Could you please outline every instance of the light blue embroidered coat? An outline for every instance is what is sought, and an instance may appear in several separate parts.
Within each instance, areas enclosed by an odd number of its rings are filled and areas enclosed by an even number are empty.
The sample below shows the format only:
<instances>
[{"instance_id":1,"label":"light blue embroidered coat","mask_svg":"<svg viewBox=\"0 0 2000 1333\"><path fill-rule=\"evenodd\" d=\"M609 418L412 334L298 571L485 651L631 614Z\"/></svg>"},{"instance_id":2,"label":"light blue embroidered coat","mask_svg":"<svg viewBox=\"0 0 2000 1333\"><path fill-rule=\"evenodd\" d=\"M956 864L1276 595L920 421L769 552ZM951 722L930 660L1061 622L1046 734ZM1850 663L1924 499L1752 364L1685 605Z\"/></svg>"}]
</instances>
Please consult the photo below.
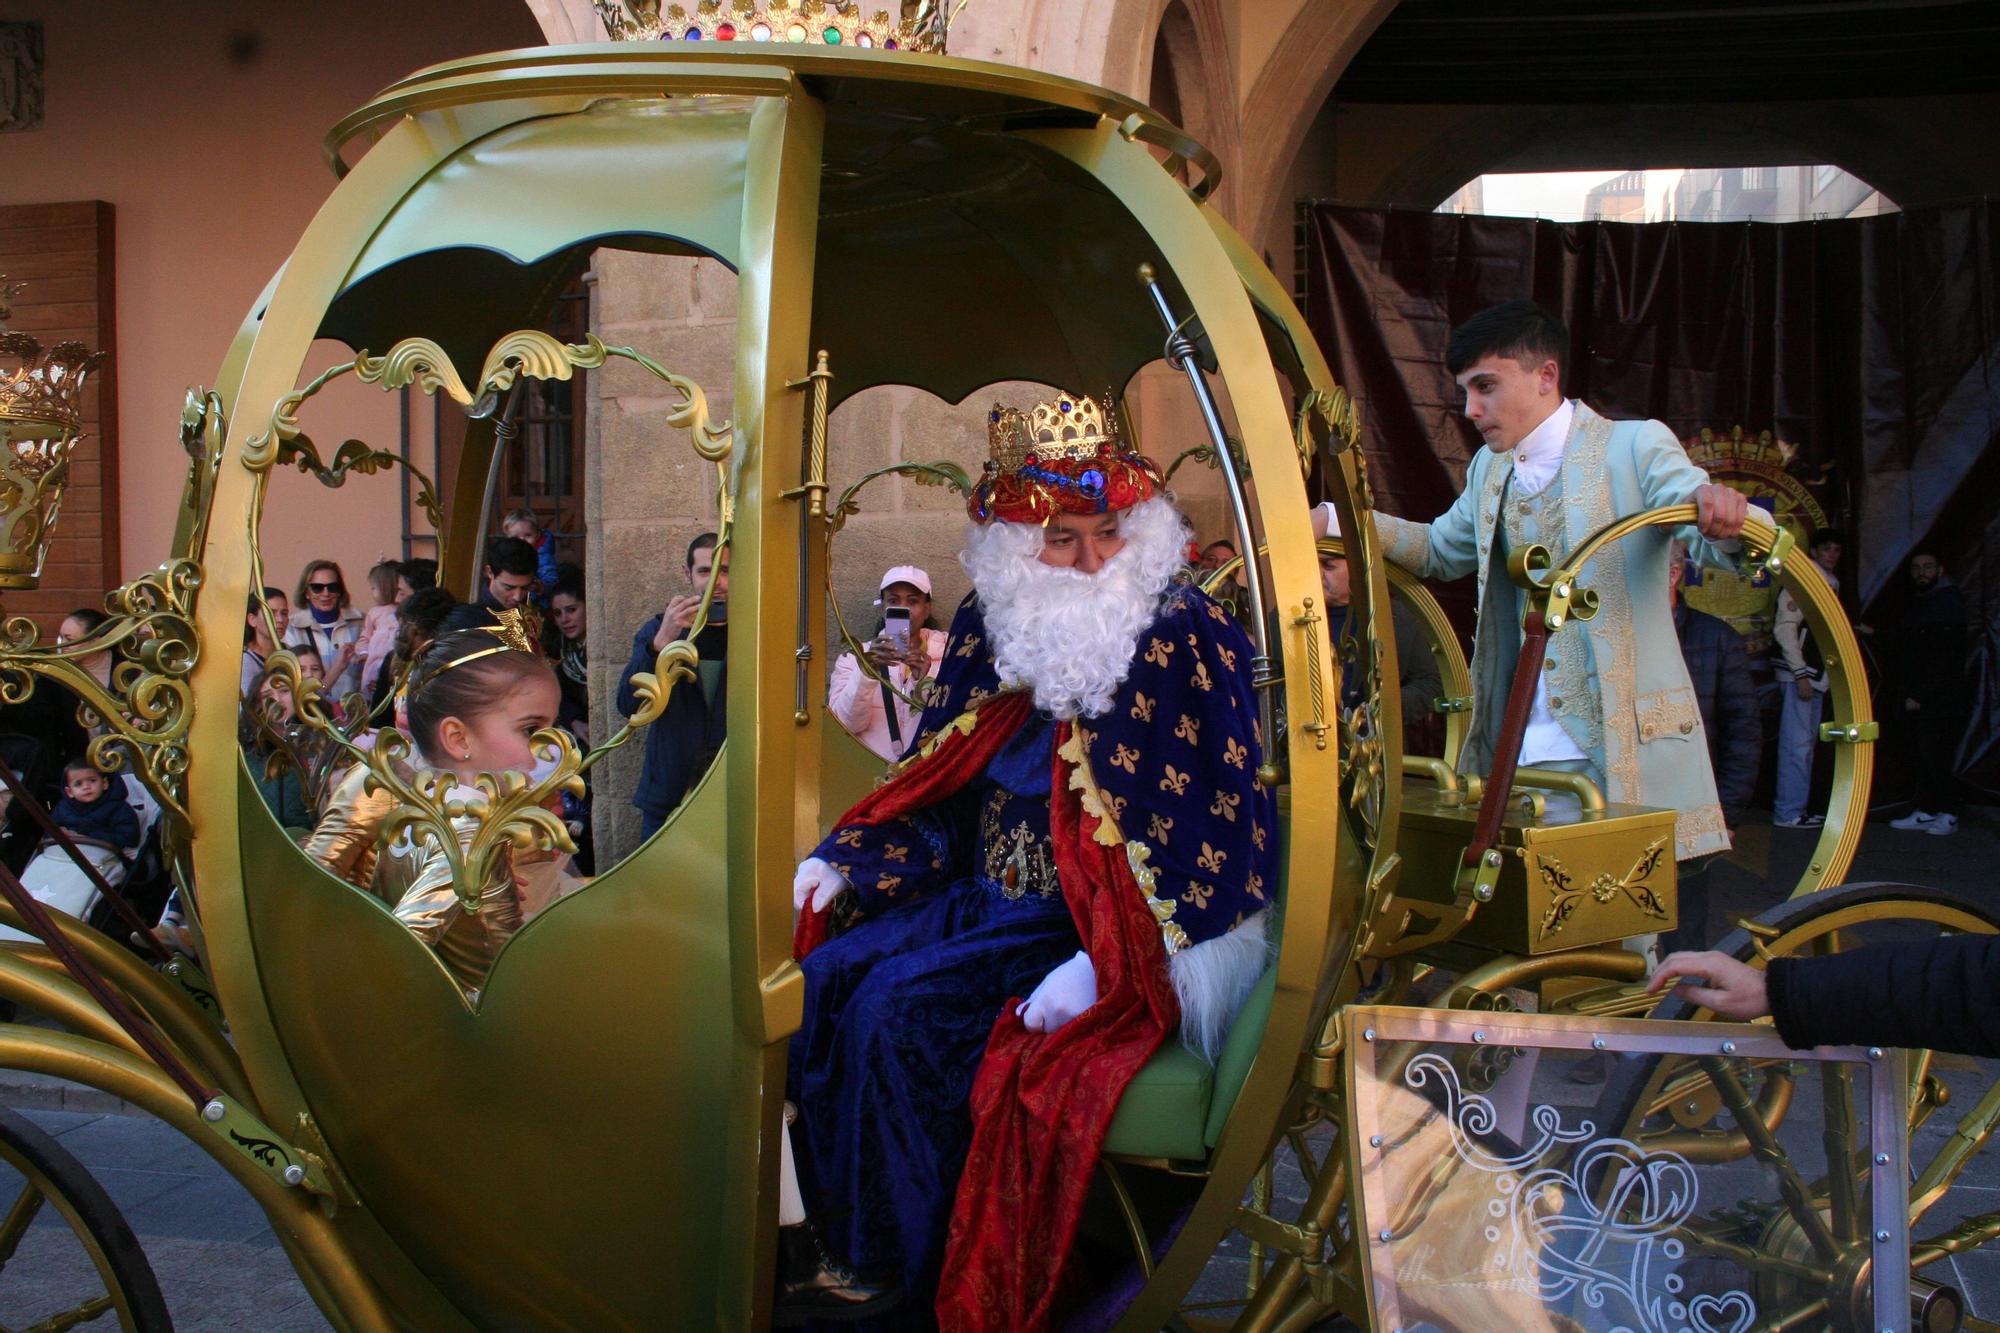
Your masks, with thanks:
<instances>
[{"instance_id":1,"label":"light blue embroidered coat","mask_svg":"<svg viewBox=\"0 0 2000 1333\"><path fill-rule=\"evenodd\" d=\"M1667 578L1668 544L1678 535L1697 561L1733 568L1734 560L1692 530L1653 527L1605 547L1581 570L1581 584L1600 593L1600 610L1592 620L1570 620L1549 637L1548 693L1551 711L1605 781L1608 800L1675 810L1677 860L1728 849L1729 840L1717 798L1704 728L1674 627ZM1514 455L1481 448L1470 465L1465 489L1450 509L1429 524L1377 514L1375 519L1387 558L1422 576L1449 580L1477 572L1479 609L1471 669L1475 708L1459 764L1467 772L1488 772L1521 644L1522 596L1506 574L1504 532L1496 542L1500 500L1514 469ZM1658 421L1610 421L1578 402L1561 461L1564 552L1619 517L1689 500L1709 476L1693 464L1670 429Z\"/></svg>"}]
</instances>

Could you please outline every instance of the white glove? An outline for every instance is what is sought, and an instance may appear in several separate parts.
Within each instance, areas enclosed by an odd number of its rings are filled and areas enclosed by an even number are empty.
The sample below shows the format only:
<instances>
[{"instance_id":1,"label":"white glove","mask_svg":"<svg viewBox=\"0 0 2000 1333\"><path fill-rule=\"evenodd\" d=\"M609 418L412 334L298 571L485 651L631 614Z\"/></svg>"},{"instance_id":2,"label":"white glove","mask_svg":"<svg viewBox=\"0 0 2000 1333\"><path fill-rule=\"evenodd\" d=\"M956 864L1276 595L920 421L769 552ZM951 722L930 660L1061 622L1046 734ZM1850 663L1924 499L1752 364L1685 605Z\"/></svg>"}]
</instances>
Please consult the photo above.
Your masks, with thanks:
<instances>
[{"instance_id":1,"label":"white glove","mask_svg":"<svg viewBox=\"0 0 2000 1333\"><path fill-rule=\"evenodd\" d=\"M1331 501L1323 501L1313 510L1313 524L1316 537L1325 537L1340 538L1341 532L1337 511Z\"/></svg>"},{"instance_id":2,"label":"white glove","mask_svg":"<svg viewBox=\"0 0 2000 1333\"><path fill-rule=\"evenodd\" d=\"M1079 951L1072 958L1054 968L1039 984L1029 998L1017 1007L1016 1013L1029 1031L1040 1033L1054 1032L1091 1007L1097 1001L1097 983L1093 964L1085 952Z\"/></svg>"},{"instance_id":3,"label":"white glove","mask_svg":"<svg viewBox=\"0 0 2000 1333\"><path fill-rule=\"evenodd\" d=\"M811 909L817 911L824 910L841 891L849 885L841 873L823 859L812 857L802 862L796 872L793 886L794 910L804 910L810 900Z\"/></svg>"}]
</instances>

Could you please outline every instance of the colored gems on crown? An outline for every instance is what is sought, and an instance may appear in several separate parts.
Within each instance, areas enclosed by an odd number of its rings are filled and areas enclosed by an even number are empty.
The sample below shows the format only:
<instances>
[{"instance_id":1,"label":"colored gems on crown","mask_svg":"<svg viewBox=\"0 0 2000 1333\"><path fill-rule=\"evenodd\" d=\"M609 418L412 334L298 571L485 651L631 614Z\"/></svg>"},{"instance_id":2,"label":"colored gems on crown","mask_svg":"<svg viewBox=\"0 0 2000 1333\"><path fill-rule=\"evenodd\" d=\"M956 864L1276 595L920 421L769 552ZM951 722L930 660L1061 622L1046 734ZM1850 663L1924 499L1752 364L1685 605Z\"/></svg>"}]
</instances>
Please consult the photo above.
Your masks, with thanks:
<instances>
[{"instance_id":1,"label":"colored gems on crown","mask_svg":"<svg viewBox=\"0 0 2000 1333\"><path fill-rule=\"evenodd\" d=\"M877 0L700 0L693 7L675 3L662 9L656 0L592 0L608 34L615 40L648 41L775 43L943 53L947 26L939 0L900 0L901 18L879 8L871 12L863 6Z\"/></svg>"},{"instance_id":2,"label":"colored gems on crown","mask_svg":"<svg viewBox=\"0 0 2000 1333\"><path fill-rule=\"evenodd\" d=\"M1155 465L1119 441L1114 395L1107 393L1101 401L1086 395L1062 394L1024 410L996 405L989 414L989 458L967 506L975 522L1003 521L1045 524L1061 513L1092 514L1125 509L1156 494L1161 484Z\"/></svg>"},{"instance_id":3,"label":"colored gems on crown","mask_svg":"<svg viewBox=\"0 0 2000 1333\"><path fill-rule=\"evenodd\" d=\"M1096 400L1087 395L1062 395L1055 399L1037 403L1027 410L996 407L989 417L989 443L991 456L1006 470L1014 470L1031 461L1081 460L1094 457L1117 442L1115 421Z\"/></svg>"}]
</instances>

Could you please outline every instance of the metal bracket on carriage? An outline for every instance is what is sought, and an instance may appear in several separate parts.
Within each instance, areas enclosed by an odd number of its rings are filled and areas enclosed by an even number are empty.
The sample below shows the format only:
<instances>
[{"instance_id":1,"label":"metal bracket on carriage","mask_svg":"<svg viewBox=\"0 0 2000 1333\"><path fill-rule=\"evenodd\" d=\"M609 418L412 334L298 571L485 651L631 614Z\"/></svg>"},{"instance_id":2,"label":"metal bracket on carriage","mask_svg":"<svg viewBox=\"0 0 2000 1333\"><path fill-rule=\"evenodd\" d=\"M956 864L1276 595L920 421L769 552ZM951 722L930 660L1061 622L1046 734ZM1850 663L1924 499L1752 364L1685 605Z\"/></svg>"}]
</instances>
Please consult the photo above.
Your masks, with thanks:
<instances>
[{"instance_id":1,"label":"metal bracket on carriage","mask_svg":"<svg viewBox=\"0 0 2000 1333\"><path fill-rule=\"evenodd\" d=\"M194 1004L198 1010L220 1030L224 1030L220 1005L215 995L213 984L196 960L176 950L169 961L160 967L160 971L180 989Z\"/></svg>"},{"instance_id":2,"label":"metal bracket on carriage","mask_svg":"<svg viewBox=\"0 0 2000 1333\"><path fill-rule=\"evenodd\" d=\"M1457 900L1491 901L1502 863L1497 844L1537 684L1543 671L1549 636L1571 618L1588 620L1598 612L1597 592L1579 586L1570 570L1556 569L1550 551L1540 544L1530 544L1509 554L1508 576L1527 595L1522 644L1502 721L1494 746L1494 763L1481 799L1479 814L1457 878Z\"/></svg>"},{"instance_id":3,"label":"metal bracket on carriage","mask_svg":"<svg viewBox=\"0 0 2000 1333\"><path fill-rule=\"evenodd\" d=\"M200 1119L221 1138L268 1175L287 1187L298 1188L331 1201L337 1198L321 1156L300 1149L280 1137L247 1108L218 1092L201 1105Z\"/></svg>"}]
</instances>

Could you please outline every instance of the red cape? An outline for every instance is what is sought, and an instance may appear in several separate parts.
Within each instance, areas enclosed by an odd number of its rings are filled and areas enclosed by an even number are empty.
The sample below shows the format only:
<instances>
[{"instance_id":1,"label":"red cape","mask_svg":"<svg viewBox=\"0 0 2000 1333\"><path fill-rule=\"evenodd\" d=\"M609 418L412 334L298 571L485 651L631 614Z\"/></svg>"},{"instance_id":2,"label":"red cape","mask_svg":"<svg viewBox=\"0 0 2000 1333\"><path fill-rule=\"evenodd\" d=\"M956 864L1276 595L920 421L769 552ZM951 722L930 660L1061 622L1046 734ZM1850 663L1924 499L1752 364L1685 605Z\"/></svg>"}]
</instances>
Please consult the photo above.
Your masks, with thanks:
<instances>
[{"instance_id":1,"label":"red cape","mask_svg":"<svg viewBox=\"0 0 2000 1333\"><path fill-rule=\"evenodd\" d=\"M974 1138L955 1198L936 1313L945 1333L1047 1329L1104 1137L1127 1086L1179 1020L1159 929L1121 847L1096 841L1099 823L1070 784L1076 768L1060 756L1072 724L1062 723L1052 757L1051 839L1065 899L1097 975L1098 1001L1054 1034L1031 1034L1015 1014L1016 1000L1002 1005L971 1092ZM1026 720L1032 707L1026 693L997 696L977 711L970 731L944 733L942 741L845 814L837 826L880 823L942 800L974 780ZM795 934L795 955L801 959L826 938L827 912L802 912Z\"/></svg>"}]
</instances>

